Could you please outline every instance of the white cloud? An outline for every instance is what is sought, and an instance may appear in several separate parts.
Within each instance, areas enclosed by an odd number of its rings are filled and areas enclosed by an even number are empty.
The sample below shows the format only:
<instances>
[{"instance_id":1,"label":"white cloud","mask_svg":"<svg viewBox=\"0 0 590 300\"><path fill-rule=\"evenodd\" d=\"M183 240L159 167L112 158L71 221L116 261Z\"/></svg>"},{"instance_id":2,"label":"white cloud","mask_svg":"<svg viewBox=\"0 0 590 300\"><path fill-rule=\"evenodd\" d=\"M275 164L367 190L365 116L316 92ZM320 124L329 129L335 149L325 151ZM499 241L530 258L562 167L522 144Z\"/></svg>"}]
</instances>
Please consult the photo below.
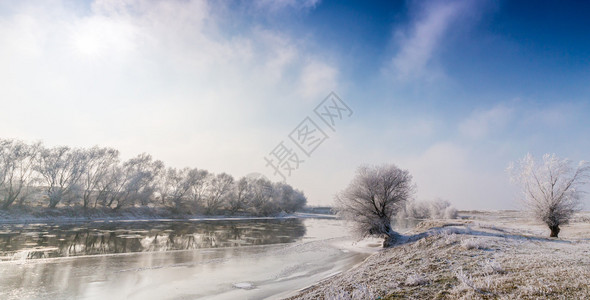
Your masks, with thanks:
<instances>
[{"instance_id":1,"label":"white cloud","mask_svg":"<svg viewBox=\"0 0 590 300\"><path fill-rule=\"evenodd\" d=\"M395 41L400 48L391 60L390 70L393 74L394 78L404 81L416 79L425 79L430 80L438 76L437 71L433 68L432 63L437 51L444 39L445 35L451 26L462 14L468 8L467 1L454 1L450 2L442 1L441 2L431 1L424 8L421 15L413 21L409 27L404 30L398 30L395 35Z\"/></svg>"},{"instance_id":2,"label":"white cloud","mask_svg":"<svg viewBox=\"0 0 590 300\"><path fill-rule=\"evenodd\" d=\"M332 91L337 90L337 70L333 67L323 62L316 60L307 63L303 69L300 78L300 93L302 97L310 101L317 101L327 96L326 91Z\"/></svg>"},{"instance_id":3,"label":"white cloud","mask_svg":"<svg viewBox=\"0 0 590 300\"><path fill-rule=\"evenodd\" d=\"M301 101L303 96L319 101L337 84L338 65L330 62L320 62L321 53L310 52L306 42L273 28L255 24L241 27L239 31L224 32L220 23L232 13L215 7L216 3L202 0L182 1L103 1L93 1L89 9L75 9L60 1L31 5L15 3L10 14L0 15L0 81L4 83L0 93L0 136L43 141L49 144L66 144L74 146L87 146L97 144L119 148L127 157L145 151L173 166L196 166L219 172L224 171L239 175L264 169L263 157L296 123L285 123L283 115L268 113L272 107L301 111L310 109L309 102ZM302 2L304 7L318 2Z\"/></svg>"}]
</instances>

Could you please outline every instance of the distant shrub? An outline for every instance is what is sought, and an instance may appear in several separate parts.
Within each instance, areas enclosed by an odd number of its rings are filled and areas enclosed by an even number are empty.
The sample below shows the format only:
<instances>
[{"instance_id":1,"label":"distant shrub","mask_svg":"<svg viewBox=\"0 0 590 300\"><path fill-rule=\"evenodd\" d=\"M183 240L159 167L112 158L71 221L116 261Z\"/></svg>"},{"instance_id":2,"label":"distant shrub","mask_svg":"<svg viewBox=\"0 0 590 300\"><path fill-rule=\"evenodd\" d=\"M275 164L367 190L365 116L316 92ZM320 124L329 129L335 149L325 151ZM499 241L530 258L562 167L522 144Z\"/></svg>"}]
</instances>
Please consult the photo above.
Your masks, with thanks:
<instances>
[{"instance_id":1,"label":"distant shrub","mask_svg":"<svg viewBox=\"0 0 590 300\"><path fill-rule=\"evenodd\" d=\"M398 213L397 218L404 218L427 219L453 219L457 218L457 210L453 207L449 201L437 199L433 201L410 201L406 202L405 208Z\"/></svg>"}]
</instances>

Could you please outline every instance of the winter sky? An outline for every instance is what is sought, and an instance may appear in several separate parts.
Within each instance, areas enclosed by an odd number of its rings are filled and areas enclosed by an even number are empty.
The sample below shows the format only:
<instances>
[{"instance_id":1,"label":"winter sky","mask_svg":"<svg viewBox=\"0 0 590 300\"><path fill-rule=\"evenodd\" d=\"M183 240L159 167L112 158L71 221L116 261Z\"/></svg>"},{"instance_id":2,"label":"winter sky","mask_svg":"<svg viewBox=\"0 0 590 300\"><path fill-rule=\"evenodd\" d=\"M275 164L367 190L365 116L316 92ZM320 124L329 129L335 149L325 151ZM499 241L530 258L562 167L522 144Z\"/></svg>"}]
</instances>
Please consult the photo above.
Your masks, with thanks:
<instances>
[{"instance_id":1,"label":"winter sky","mask_svg":"<svg viewBox=\"0 0 590 300\"><path fill-rule=\"evenodd\" d=\"M298 152L287 136L308 116L323 127L312 110L333 90L353 111L352 116L339 119L334 132L323 126L328 137L309 157L300 152L301 163L286 181L305 192L311 204L331 204L333 194L345 187L360 164L394 163L414 174L418 199L444 198L462 209L519 209L516 190L509 183L505 169L509 163L530 152L538 156L550 152L575 160L590 159L590 4L581 2L562 4L558 1L388 1L277 0L231 1L180 0L0 1L0 137L79 147L97 145L118 148L125 159L146 151L170 166L203 168L216 173L227 172L237 177L258 171L273 180L280 180L263 159L281 142ZM590 209L590 202L586 196L586 209Z\"/></svg>"}]
</instances>

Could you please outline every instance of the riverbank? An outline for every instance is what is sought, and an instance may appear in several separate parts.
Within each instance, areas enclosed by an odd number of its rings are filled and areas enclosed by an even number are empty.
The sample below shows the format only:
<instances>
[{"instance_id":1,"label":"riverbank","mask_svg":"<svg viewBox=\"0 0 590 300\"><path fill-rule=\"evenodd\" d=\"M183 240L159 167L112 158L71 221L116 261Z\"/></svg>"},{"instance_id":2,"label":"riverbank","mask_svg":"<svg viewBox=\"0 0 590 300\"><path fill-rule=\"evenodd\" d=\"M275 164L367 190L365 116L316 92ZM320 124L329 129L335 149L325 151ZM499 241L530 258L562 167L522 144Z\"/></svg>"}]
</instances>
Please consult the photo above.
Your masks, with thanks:
<instances>
[{"instance_id":1,"label":"riverbank","mask_svg":"<svg viewBox=\"0 0 590 300\"><path fill-rule=\"evenodd\" d=\"M472 299L521 298L526 299L549 298L581 299L590 297L590 225L585 216L577 217L575 222L562 228L562 235L559 239L547 238L549 232L543 226L527 219L519 212L471 212L463 216L467 220L426 221L411 231L406 233L397 246L379 251L351 270L336 275L303 290L298 294L288 299L393 299L405 298L416 299Z\"/></svg>"},{"instance_id":2,"label":"riverbank","mask_svg":"<svg viewBox=\"0 0 590 300\"><path fill-rule=\"evenodd\" d=\"M170 221L201 221L224 220L259 220L287 218L335 218L335 215L299 212L287 214L288 213L281 213L269 216L237 215L202 215L178 214L166 209L140 207L123 209L116 211L109 209L89 209L85 211L81 208L65 207L63 208L49 209L45 208L41 209L36 209L32 208L22 209L0 210L0 224L20 224L47 223L64 224L90 222L144 222L155 221L159 222Z\"/></svg>"}]
</instances>

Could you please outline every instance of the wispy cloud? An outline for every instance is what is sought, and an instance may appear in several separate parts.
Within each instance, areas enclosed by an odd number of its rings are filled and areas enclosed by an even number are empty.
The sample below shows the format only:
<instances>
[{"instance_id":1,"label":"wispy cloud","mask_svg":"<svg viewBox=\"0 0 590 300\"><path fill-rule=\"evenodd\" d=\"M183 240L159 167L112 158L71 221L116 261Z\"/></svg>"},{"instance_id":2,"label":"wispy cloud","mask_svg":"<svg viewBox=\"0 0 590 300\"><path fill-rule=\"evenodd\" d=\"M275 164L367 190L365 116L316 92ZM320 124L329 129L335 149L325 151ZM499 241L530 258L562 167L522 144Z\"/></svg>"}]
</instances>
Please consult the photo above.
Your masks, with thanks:
<instances>
[{"instance_id":1,"label":"wispy cloud","mask_svg":"<svg viewBox=\"0 0 590 300\"><path fill-rule=\"evenodd\" d=\"M457 19L461 17L462 13L470 7L469 2L465 1L431 1L426 3L420 12L407 27L396 31L394 37L394 41L398 49L391 59L388 69L397 80L405 81L416 79L425 79L429 80L438 76L433 66L433 61L439 48L444 40L446 34Z\"/></svg>"},{"instance_id":2,"label":"wispy cloud","mask_svg":"<svg viewBox=\"0 0 590 300\"><path fill-rule=\"evenodd\" d=\"M492 135L502 136L507 139L507 133L515 134L519 133L534 134L538 132L543 132L543 135L547 137L557 132L563 131L564 135L568 133L566 129L571 127L575 128L575 124L579 123L581 116L580 112L585 110L587 105L581 102L548 103L543 105L536 104L530 101L524 101L516 97L513 101L507 102L500 102L489 108L478 108L474 110L466 117L459 121L457 128L459 133L465 137L473 139L479 139L488 138Z\"/></svg>"},{"instance_id":3,"label":"wispy cloud","mask_svg":"<svg viewBox=\"0 0 590 300\"><path fill-rule=\"evenodd\" d=\"M297 10L306 9L312 9L316 7L322 0L256 0L253 1L258 8L261 9L273 11L277 11L285 9L299 9Z\"/></svg>"}]
</instances>

